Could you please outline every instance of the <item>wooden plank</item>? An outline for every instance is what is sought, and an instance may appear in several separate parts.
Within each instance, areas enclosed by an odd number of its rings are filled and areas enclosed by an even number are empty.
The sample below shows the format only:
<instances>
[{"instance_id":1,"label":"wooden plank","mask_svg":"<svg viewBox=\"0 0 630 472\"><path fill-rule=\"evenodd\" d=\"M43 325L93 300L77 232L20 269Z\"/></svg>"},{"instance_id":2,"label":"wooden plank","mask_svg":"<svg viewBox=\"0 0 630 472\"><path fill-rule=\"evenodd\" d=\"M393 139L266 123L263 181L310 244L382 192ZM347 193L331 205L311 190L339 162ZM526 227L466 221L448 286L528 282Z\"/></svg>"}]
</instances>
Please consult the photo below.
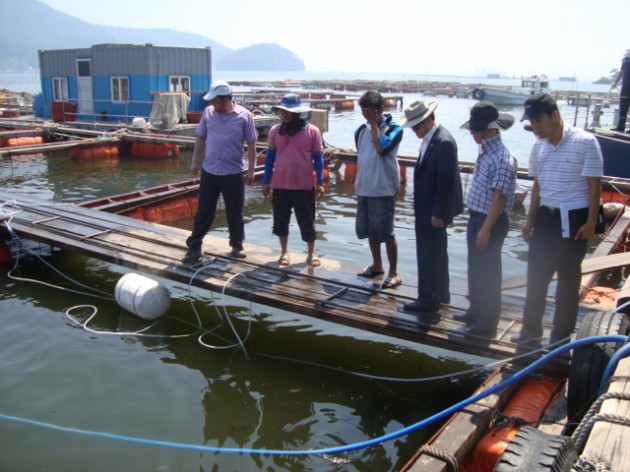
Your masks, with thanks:
<instances>
[{"instance_id":1,"label":"wooden plank","mask_svg":"<svg viewBox=\"0 0 630 472\"><path fill-rule=\"evenodd\" d=\"M42 127L37 129L23 130L4 131L0 131L0 139L5 138L23 137L38 136L43 136L45 133Z\"/></svg>"},{"instance_id":2,"label":"wooden plank","mask_svg":"<svg viewBox=\"0 0 630 472\"><path fill-rule=\"evenodd\" d=\"M615 252L624 242L627 228L630 223L630 211L626 210L615 222L605 235L603 240L598 245L591 255L591 258L594 258L608 255ZM581 280L581 286L584 287L582 294L586 293L589 288L596 284L600 274L597 271L592 273L584 274Z\"/></svg>"},{"instance_id":3,"label":"wooden plank","mask_svg":"<svg viewBox=\"0 0 630 472\"><path fill-rule=\"evenodd\" d=\"M622 267L630 265L630 253L626 252L622 253L619 253L603 256L585 259L582 264L582 273L587 273L598 272L607 269Z\"/></svg>"},{"instance_id":4,"label":"wooden plank","mask_svg":"<svg viewBox=\"0 0 630 472\"><path fill-rule=\"evenodd\" d=\"M597 257L591 257L582 261L582 274L586 274L604 271L602 270L627 266L630 265L630 252L626 252ZM527 284L526 275L522 276L519 276L504 280L502 284L502 290L507 290L526 286ZM556 274L555 273L552 280L556 280Z\"/></svg>"},{"instance_id":5,"label":"wooden plank","mask_svg":"<svg viewBox=\"0 0 630 472\"><path fill-rule=\"evenodd\" d=\"M596 463L605 461L609 466L607 470L620 471L630 470L630 426L612 423L607 421L599 421L594 424L581 455ZM607 392L630 393L630 358L625 358L620 361L615 371L614 380L608 387ZM604 401L600 408L599 413L620 416L630 420L630 401L611 398Z\"/></svg>"},{"instance_id":6,"label":"wooden plank","mask_svg":"<svg viewBox=\"0 0 630 472\"><path fill-rule=\"evenodd\" d=\"M622 267L630 264L630 253L621 253L609 254L613 251L621 244L626 233L626 229L630 223L630 211L626 210L623 214L608 231L605 235L605 239L600 243L590 257L582 261L582 287L591 287L596 280L598 272L607 269ZM523 287L527 285L526 275L505 279L502 284L502 290L508 290L516 288ZM556 274L554 274L554 279L556 278Z\"/></svg>"}]
</instances>

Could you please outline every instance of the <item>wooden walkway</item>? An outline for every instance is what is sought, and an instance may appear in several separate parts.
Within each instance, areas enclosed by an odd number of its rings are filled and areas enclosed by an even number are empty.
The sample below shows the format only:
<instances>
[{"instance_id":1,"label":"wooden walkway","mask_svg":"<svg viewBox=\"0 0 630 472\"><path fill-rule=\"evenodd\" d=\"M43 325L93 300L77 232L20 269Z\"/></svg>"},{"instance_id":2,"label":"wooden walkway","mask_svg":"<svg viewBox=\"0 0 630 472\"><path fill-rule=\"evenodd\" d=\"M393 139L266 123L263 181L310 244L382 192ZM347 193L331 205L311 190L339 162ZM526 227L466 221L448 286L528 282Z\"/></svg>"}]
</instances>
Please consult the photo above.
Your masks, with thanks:
<instances>
[{"instance_id":1,"label":"wooden walkway","mask_svg":"<svg viewBox=\"0 0 630 472\"><path fill-rule=\"evenodd\" d=\"M505 294L503 312L496 339L466 338L457 332L465 325L452 319L453 314L460 313L469 305L463 295L453 295L452 306L442 308L439 314L424 314L420 316L403 311L403 303L414 299L416 294L415 279L395 289L379 290L378 281L367 280L356 276L356 267L323 258L321 267L313 268L306 265L304 254L292 254L292 264L286 268L278 266L276 249L245 244L248 258L231 260L226 240L209 235L205 238L203 268L192 281L192 285L261 304L369 331L455 351L501 359L517 355L517 346L509 341L512 334L520 329L522 296ZM187 284L201 265L190 266L180 263L186 249L185 240L190 231L152 223L71 204L52 203L23 196L16 196L0 191L0 203L16 200L21 211L15 214L10 223L13 230L22 237L78 252L139 271ZM548 335L550 326L546 323L544 335Z\"/></svg>"},{"instance_id":2,"label":"wooden walkway","mask_svg":"<svg viewBox=\"0 0 630 472\"><path fill-rule=\"evenodd\" d=\"M598 408L594 408L593 415L588 423L593 427L585 428L585 444L581 455L594 464L605 464L609 466L611 471L625 471L630 470L630 381L628 374L630 370L630 358L624 358L618 364L602 402L598 404Z\"/></svg>"}]
</instances>

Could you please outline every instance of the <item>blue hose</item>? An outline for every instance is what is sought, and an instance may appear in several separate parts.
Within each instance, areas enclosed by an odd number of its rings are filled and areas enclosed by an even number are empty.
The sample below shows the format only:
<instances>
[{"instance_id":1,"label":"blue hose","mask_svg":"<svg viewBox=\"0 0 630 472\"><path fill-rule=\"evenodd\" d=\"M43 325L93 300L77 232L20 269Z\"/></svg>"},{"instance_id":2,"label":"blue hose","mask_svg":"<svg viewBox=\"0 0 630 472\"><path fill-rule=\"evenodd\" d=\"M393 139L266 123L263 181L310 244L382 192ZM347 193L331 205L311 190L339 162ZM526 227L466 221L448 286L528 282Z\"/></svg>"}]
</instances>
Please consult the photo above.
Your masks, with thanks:
<instances>
[{"instance_id":1,"label":"blue hose","mask_svg":"<svg viewBox=\"0 0 630 472\"><path fill-rule=\"evenodd\" d=\"M627 343L628 339L627 337L624 345L614 353L607 365L601 380L600 385L599 391L599 395L603 394L606 386L609 382L620 360L627 356L630 352L630 343Z\"/></svg>"},{"instance_id":2,"label":"blue hose","mask_svg":"<svg viewBox=\"0 0 630 472\"><path fill-rule=\"evenodd\" d=\"M240 448L224 448L125 436L109 433L85 430L17 417L0 413L0 419L53 430L134 443L187 450L218 453L255 454L280 455L284 456L338 454L369 447L401 437L448 417L467 406L495 393L505 387L524 378L553 358L560 355L569 350L592 344L609 342L618 343L624 343L629 339L625 336L619 335L607 335L582 338L557 348L542 357L508 379L485 391L481 392L414 424L389 434L370 440L342 446L308 450L275 450ZM604 377L607 381L619 361L630 349L630 345L626 345L616 353L610 361Z\"/></svg>"}]
</instances>

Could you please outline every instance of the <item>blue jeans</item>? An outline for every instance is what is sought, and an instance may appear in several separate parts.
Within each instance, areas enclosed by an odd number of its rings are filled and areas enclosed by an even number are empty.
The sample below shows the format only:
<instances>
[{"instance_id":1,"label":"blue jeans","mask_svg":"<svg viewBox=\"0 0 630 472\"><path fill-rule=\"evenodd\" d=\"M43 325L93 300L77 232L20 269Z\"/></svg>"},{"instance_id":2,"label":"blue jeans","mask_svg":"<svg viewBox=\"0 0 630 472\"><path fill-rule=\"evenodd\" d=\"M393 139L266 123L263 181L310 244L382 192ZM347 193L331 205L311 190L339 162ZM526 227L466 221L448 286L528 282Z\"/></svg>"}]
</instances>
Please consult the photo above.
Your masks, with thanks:
<instances>
[{"instance_id":1,"label":"blue jeans","mask_svg":"<svg viewBox=\"0 0 630 472\"><path fill-rule=\"evenodd\" d=\"M245 239L243 214L245 189L245 183L242 173L225 175L215 175L202 170L200 182L198 207L194 219L193 231L186 242L187 246L192 249L201 247L203 239L212 226L215 217L219 196L223 196L228 226L230 246L241 245Z\"/></svg>"},{"instance_id":2,"label":"blue jeans","mask_svg":"<svg viewBox=\"0 0 630 472\"><path fill-rule=\"evenodd\" d=\"M587 240L575 240L562 237L560 211L541 206L536 216L528 256L527 283L527 294L524 308L523 329L533 336L540 336L542 332L542 321L545 311L547 291L554 274L557 270L557 284L555 300L555 311L551 336L556 339L561 339L570 335L575 327L579 302L579 291L581 280L581 264L586 252Z\"/></svg>"}]
</instances>

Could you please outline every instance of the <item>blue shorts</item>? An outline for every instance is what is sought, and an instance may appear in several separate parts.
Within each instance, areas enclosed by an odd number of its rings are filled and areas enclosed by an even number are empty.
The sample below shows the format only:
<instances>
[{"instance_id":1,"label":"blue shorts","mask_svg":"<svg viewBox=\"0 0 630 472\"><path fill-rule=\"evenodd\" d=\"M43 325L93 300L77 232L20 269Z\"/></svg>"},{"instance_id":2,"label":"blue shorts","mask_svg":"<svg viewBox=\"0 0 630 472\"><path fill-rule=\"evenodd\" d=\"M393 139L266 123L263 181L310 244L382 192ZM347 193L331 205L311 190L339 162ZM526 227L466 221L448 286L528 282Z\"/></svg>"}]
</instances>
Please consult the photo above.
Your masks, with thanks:
<instances>
[{"instance_id":1,"label":"blue shorts","mask_svg":"<svg viewBox=\"0 0 630 472\"><path fill-rule=\"evenodd\" d=\"M395 240L394 231L395 203L395 196L381 197L373 197L357 196L357 211L355 227L357 238L362 239L368 238L371 241L381 243L387 242Z\"/></svg>"}]
</instances>

